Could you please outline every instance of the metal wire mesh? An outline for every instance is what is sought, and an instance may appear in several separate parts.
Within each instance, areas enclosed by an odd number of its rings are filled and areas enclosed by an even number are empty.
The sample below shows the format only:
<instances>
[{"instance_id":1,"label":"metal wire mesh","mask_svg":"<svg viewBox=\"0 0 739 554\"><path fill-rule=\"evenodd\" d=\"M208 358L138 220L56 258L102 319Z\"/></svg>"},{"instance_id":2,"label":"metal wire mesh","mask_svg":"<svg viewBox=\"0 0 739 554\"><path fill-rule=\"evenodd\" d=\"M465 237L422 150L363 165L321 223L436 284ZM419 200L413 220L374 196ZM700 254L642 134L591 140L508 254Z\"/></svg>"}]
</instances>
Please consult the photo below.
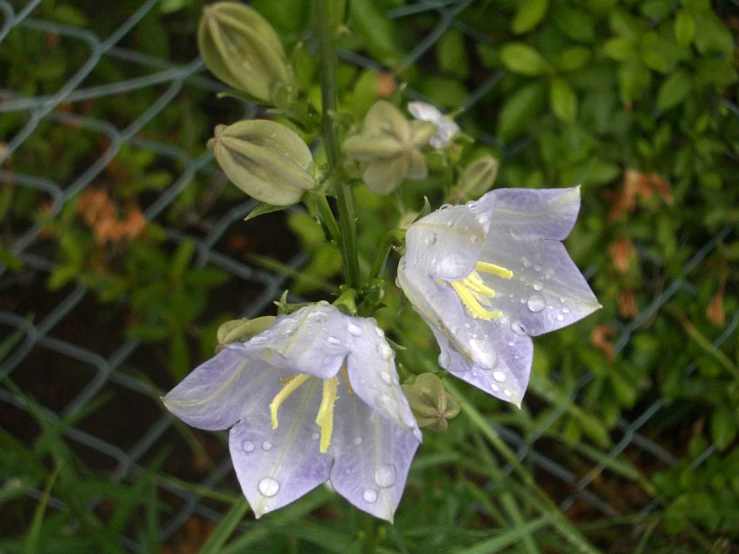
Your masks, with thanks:
<instances>
[{"instance_id":1,"label":"metal wire mesh","mask_svg":"<svg viewBox=\"0 0 739 554\"><path fill-rule=\"evenodd\" d=\"M197 174L216 180L219 174L208 151L192 158L179 144L148 141L140 137L138 132L157 116L185 86L215 92L222 86L209 79L199 58L180 65L119 46L122 39L135 28L150 11L157 8L157 0L147 0L108 36L103 37L86 30L35 17L42 0L33 0L21 5L0 0L0 46L12 29L55 33L67 40L82 42L89 48L88 57L60 89L50 94L28 97L18 91L0 89L0 114L22 113L27 121L0 151L0 165L9 159L43 123L68 124L107 137L108 148L70 182L59 183L48 180L42 171L32 176L0 168L0 181L39 191L50 197L50 217L58 215L66 204L94 181L125 145L152 152L158 157L176 161L182 169L174 183L161 193L143 212L148 221L159 221L167 230L167 238L175 243L188 239L196 244L198 266L213 265L233 274L245 285L252 284L261 292L241 308L243 317L257 317L281 292L287 277L250 266L226 254L216 245L232 225L239 222L256 205L252 200L233 207L203 236L195 236L170 227L161 218L163 211L172 204ZM43 351L85 367L76 395L65 406L45 407L46 415L54 421L77 412L103 391L126 392L130 408L153 403L160 393L148 380L121 370L144 345L135 340L122 341L105 356L97 349L57 336L56 331L75 310L88 309L84 303L93 293L80 284L66 289L47 313L33 324L22 314L0 310L0 325L10 332L21 329L25 338L0 367L0 377L26 371L31 355ZM620 515L618 509L591 489L592 480L607 468L604 464L595 465L583 476L538 450L536 442L566 411L557 409L526 439L507 428L496 429L516 450L519 460L528 460L563 484L563 489L571 491L560 504L564 510L580 498L608 517ZM123 446L72 425L63 432L72 443L85 447L113 460L112 478L119 481L143 472L146 455L159 443L173 424L171 418L159 411L133 443ZM418 43L401 65L410 65L423 56L450 27L455 27L475 42L489 40L455 18L472 0L422 0L390 12L390 17L398 20L423 12L437 16L436 27ZM114 97L154 86L163 89L156 100L122 129L109 122L59 110L61 103L95 102L106 97ZM678 460L639 430L665 406L660 399L635 418L619 420L616 434L621 436L607 455L611 462L627 448L634 448L670 467ZM691 290L690 274L728 234L728 228L709 241L684 267L684 276L671 282L640 316L629 324L613 323L620 332L615 340L616 351L623 349L646 321L680 290ZM182 500L162 529L163 540L174 534L193 513L218 521L222 513L203 503L199 495L167 482L158 485ZM44 276L53 270L57 262L36 248L43 230L41 223L31 226L9 246L26 267ZM107 57L138 69L141 75L105 85L85 86L85 81L98 63ZM222 483L231 471L231 461L225 458L199 482L206 488ZM499 83L500 75L492 75L471 93L464 107L472 106ZM25 410L25 402L11 391L0 388L0 402ZM735 313L714 345L718 346L737 331L739 316ZM379 67L372 60L344 51L343 60L365 67ZM123 545L136 552L141 547L134 538L122 537ZM511 157L531 142L527 138L504 153ZM300 253L286 263L291 268L299 268L306 258ZM695 463L700 464L715 453L713 445ZM110 418L125 419L130 413L107 413ZM52 497L49 504L63 510L63 503ZM657 499L642 508L646 513L658 505ZM247 117L255 112L252 106L244 104ZM695 370L694 362L684 369L686 373ZM580 384L580 389L588 383L587 377ZM494 141L489 135L481 140ZM7 271L0 266L0 276ZM420 97L410 90L409 96ZM31 494L40 497L38 489Z\"/></svg>"}]
</instances>

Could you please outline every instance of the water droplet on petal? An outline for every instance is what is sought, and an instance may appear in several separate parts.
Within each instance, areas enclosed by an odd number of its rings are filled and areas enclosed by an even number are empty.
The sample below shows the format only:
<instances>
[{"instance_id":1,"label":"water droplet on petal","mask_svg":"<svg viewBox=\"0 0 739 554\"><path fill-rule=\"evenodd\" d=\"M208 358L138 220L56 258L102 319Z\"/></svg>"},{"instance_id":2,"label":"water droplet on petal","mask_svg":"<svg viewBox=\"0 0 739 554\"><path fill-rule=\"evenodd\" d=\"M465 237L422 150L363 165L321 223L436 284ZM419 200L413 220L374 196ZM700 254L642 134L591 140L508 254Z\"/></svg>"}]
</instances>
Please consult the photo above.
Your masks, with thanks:
<instances>
[{"instance_id":1,"label":"water droplet on petal","mask_svg":"<svg viewBox=\"0 0 739 554\"><path fill-rule=\"evenodd\" d=\"M387 385L391 385L392 383L392 378L390 374L388 372L382 371L380 375L381 380Z\"/></svg>"},{"instance_id":2,"label":"water droplet on petal","mask_svg":"<svg viewBox=\"0 0 739 554\"><path fill-rule=\"evenodd\" d=\"M506 376L503 372L499 371L497 371L493 373L493 378L497 381L501 383L505 382L506 380Z\"/></svg>"},{"instance_id":3,"label":"water droplet on petal","mask_svg":"<svg viewBox=\"0 0 739 554\"><path fill-rule=\"evenodd\" d=\"M254 443L248 440L244 440L246 441L243 441L241 446L243 451L247 453L248 453L252 452L255 448L255 447Z\"/></svg>"},{"instance_id":4,"label":"water droplet on petal","mask_svg":"<svg viewBox=\"0 0 739 554\"><path fill-rule=\"evenodd\" d=\"M474 244L476 244L478 243L480 239L479 236L475 235L474 234L471 238L471 242Z\"/></svg>"},{"instance_id":5,"label":"water droplet on petal","mask_svg":"<svg viewBox=\"0 0 739 554\"><path fill-rule=\"evenodd\" d=\"M377 469L374 476L376 484L382 488L386 488L390 487L395 484L396 480L395 471L394 467L390 464L386 464Z\"/></svg>"},{"instance_id":6,"label":"water droplet on petal","mask_svg":"<svg viewBox=\"0 0 739 554\"><path fill-rule=\"evenodd\" d=\"M533 312L540 312L545 308L546 304L545 299L540 295L536 294L531 296L528 300L528 308Z\"/></svg>"},{"instance_id":7,"label":"water droplet on petal","mask_svg":"<svg viewBox=\"0 0 739 554\"><path fill-rule=\"evenodd\" d=\"M424 241L427 245L431 246L435 244L437 239L436 234L433 232L429 232L426 236L424 240Z\"/></svg>"},{"instance_id":8,"label":"water droplet on petal","mask_svg":"<svg viewBox=\"0 0 739 554\"><path fill-rule=\"evenodd\" d=\"M362 437L355 437L353 441L353 444L356 446L360 446L363 442L363 441Z\"/></svg>"},{"instance_id":9,"label":"water droplet on petal","mask_svg":"<svg viewBox=\"0 0 739 554\"><path fill-rule=\"evenodd\" d=\"M379 327L375 327L375 331L378 337L383 338L385 335L384 331L380 328Z\"/></svg>"},{"instance_id":10,"label":"water droplet on petal","mask_svg":"<svg viewBox=\"0 0 739 554\"><path fill-rule=\"evenodd\" d=\"M537 291L541 291L543 287L542 286L541 284L537 283L536 282L533 286L533 289Z\"/></svg>"},{"instance_id":11,"label":"water droplet on petal","mask_svg":"<svg viewBox=\"0 0 739 554\"><path fill-rule=\"evenodd\" d=\"M569 314L570 313L570 309L566 307L562 308L562 313L567 314Z\"/></svg>"},{"instance_id":12,"label":"water droplet on petal","mask_svg":"<svg viewBox=\"0 0 739 554\"><path fill-rule=\"evenodd\" d=\"M446 226L450 228L454 225L454 220L450 219L446 221Z\"/></svg>"},{"instance_id":13,"label":"water droplet on petal","mask_svg":"<svg viewBox=\"0 0 739 554\"><path fill-rule=\"evenodd\" d=\"M509 347L513 347L515 343L513 342L515 341L509 341L508 344Z\"/></svg>"},{"instance_id":14,"label":"water droplet on petal","mask_svg":"<svg viewBox=\"0 0 739 554\"><path fill-rule=\"evenodd\" d=\"M537 264L537 265L534 266L534 270L537 272L540 272L542 268L541 267L541 266Z\"/></svg>"},{"instance_id":15,"label":"water droplet on petal","mask_svg":"<svg viewBox=\"0 0 739 554\"><path fill-rule=\"evenodd\" d=\"M494 392L495 392L499 391L499 387L497 385L493 384L491 384L491 387Z\"/></svg>"},{"instance_id":16,"label":"water droplet on petal","mask_svg":"<svg viewBox=\"0 0 739 554\"><path fill-rule=\"evenodd\" d=\"M388 360L392 358L393 352L391 348L384 342L382 342L377 345L376 349L378 353L384 360Z\"/></svg>"},{"instance_id":17,"label":"water droplet on petal","mask_svg":"<svg viewBox=\"0 0 739 554\"><path fill-rule=\"evenodd\" d=\"M267 477L260 480L258 485L258 489L261 494L266 497L272 497L276 495L280 489L280 485L279 482L272 478Z\"/></svg>"},{"instance_id":18,"label":"water droplet on petal","mask_svg":"<svg viewBox=\"0 0 739 554\"><path fill-rule=\"evenodd\" d=\"M529 262L526 258L522 258L521 261L522 264L524 268L530 268L531 266L531 262Z\"/></svg>"},{"instance_id":19,"label":"water droplet on petal","mask_svg":"<svg viewBox=\"0 0 739 554\"><path fill-rule=\"evenodd\" d=\"M339 345L340 343L340 342L337 338L333 337L328 337L327 340L328 343L332 345Z\"/></svg>"},{"instance_id":20,"label":"water droplet on petal","mask_svg":"<svg viewBox=\"0 0 739 554\"><path fill-rule=\"evenodd\" d=\"M350 334L354 336L359 336L363 333L362 332L361 328L351 323L347 324L347 329Z\"/></svg>"},{"instance_id":21,"label":"water droplet on petal","mask_svg":"<svg viewBox=\"0 0 739 554\"><path fill-rule=\"evenodd\" d=\"M510 397L511 397L512 394L510 390L506 389L504 391L505 396Z\"/></svg>"},{"instance_id":22,"label":"water droplet on petal","mask_svg":"<svg viewBox=\"0 0 739 554\"><path fill-rule=\"evenodd\" d=\"M371 504L376 502L378 495L376 491L371 489L369 489L364 492L363 497L363 498L366 502Z\"/></svg>"},{"instance_id":23,"label":"water droplet on petal","mask_svg":"<svg viewBox=\"0 0 739 554\"><path fill-rule=\"evenodd\" d=\"M519 321L515 321L511 323L511 327L512 331L518 335L523 336L525 336L527 333L525 326Z\"/></svg>"},{"instance_id":24,"label":"water droplet on petal","mask_svg":"<svg viewBox=\"0 0 739 554\"><path fill-rule=\"evenodd\" d=\"M318 440L319 436L320 436L319 433L313 433L311 437L313 441L314 440Z\"/></svg>"},{"instance_id":25,"label":"water droplet on petal","mask_svg":"<svg viewBox=\"0 0 739 554\"><path fill-rule=\"evenodd\" d=\"M270 451L273 445L270 441L264 441L262 445L262 449L265 451Z\"/></svg>"},{"instance_id":26,"label":"water droplet on petal","mask_svg":"<svg viewBox=\"0 0 739 554\"><path fill-rule=\"evenodd\" d=\"M556 317L556 320L560 322L564 321L564 316L562 314L558 314Z\"/></svg>"}]
</instances>

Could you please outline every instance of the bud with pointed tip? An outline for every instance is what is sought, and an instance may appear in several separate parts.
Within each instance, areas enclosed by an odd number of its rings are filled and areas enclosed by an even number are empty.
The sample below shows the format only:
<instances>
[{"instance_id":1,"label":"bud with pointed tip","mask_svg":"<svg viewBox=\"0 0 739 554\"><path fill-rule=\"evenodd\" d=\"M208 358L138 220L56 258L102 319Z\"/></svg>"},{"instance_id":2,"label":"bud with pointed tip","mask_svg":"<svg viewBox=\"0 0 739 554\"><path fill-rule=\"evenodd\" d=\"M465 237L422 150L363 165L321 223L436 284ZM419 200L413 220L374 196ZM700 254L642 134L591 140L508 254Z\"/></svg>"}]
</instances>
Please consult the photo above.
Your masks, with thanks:
<instances>
[{"instance_id":1,"label":"bud with pointed tip","mask_svg":"<svg viewBox=\"0 0 739 554\"><path fill-rule=\"evenodd\" d=\"M420 427L427 427L436 432L442 433L446 432L448 425L447 420L454 418L458 415L460 408L455 398L444 389L442 382L436 375L429 373L419 375L411 384L403 384L401 387L406 397Z\"/></svg>"},{"instance_id":2,"label":"bud with pointed tip","mask_svg":"<svg viewBox=\"0 0 739 554\"><path fill-rule=\"evenodd\" d=\"M246 318L228 321L219 326L217 333L218 346L216 348L216 354L224 347L232 343L239 342L245 342L269 328L275 320L275 316L265 316L250 320Z\"/></svg>"},{"instance_id":3,"label":"bud with pointed tip","mask_svg":"<svg viewBox=\"0 0 739 554\"><path fill-rule=\"evenodd\" d=\"M427 142L436 131L436 127L433 123L425 121L410 121L393 105L386 101L378 101L369 111L365 118L362 132L344 141L344 149L348 159L360 163L363 180L375 194L389 194L405 179L420 181L428 177L428 168L424 157L419 148Z\"/></svg>"},{"instance_id":4,"label":"bud with pointed tip","mask_svg":"<svg viewBox=\"0 0 739 554\"><path fill-rule=\"evenodd\" d=\"M220 166L232 182L242 190L257 200L276 206L287 206L297 203L305 192L314 188L317 184L313 173L314 162L309 148L297 134L286 126L267 120L247 120L228 126L220 125L215 128L215 137L208 142L208 148L212 150Z\"/></svg>"},{"instance_id":5,"label":"bud with pointed tip","mask_svg":"<svg viewBox=\"0 0 739 554\"><path fill-rule=\"evenodd\" d=\"M281 90L288 86L292 79L283 47L277 34L269 22L251 7L235 2L219 2L205 7L198 27L198 45L203 60L212 73L222 81L234 88L267 103L275 104L275 96Z\"/></svg>"},{"instance_id":6,"label":"bud with pointed tip","mask_svg":"<svg viewBox=\"0 0 739 554\"><path fill-rule=\"evenodd\" d=\"M498 160L490 155L486 155L472 162L465 168L460 176L456 186L449 192L449 201L454 204L461 204L471 200L476 200L491 189L495 181L497 175L499 164Z\"/></svg>"}]
</instances>

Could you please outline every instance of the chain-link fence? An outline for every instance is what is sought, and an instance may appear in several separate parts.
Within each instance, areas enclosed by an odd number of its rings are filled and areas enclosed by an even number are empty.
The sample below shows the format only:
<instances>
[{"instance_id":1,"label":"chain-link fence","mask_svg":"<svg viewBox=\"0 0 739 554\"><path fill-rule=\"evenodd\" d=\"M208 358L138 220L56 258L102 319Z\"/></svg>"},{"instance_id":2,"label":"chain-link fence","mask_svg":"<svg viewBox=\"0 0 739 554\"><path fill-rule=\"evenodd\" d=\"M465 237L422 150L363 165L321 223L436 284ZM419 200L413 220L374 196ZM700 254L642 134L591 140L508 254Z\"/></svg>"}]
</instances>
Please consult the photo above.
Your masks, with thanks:
<instances>
[{"instance_id":1,"label":"chain-link fence","mask_svg":"<svg viewBox=\"0 0 739 554\"><path fill-rule=\"evenodd\" d=\"M21 115L25 121L12 136L0 137L0 182L38 191L48 205L48 217L55 218L67 203L95 181L126 145L182 168L176 180L147 205L143 214L148 221L159 222L167 231L167 239L175 244L189 238L197 247L197 265L218 267L237 277L241 286L257 291L238 309L245 318L262 314L285 288L286 276L254 267L232 256L220 241L233 225L238 225L255 204L252 200L232 207L200 236L174 227L161 216L197 175L214 184L221 177L207 150L194 157L176 141L153 141L142 137L140 131L160 114L185 87L215 93L223 88L211 79L197 56L188 63L174 63L120 45L152 10L158 9L157 0L143 1L129 17L106 36L39 17L42 0L23 3L0 0L0 47L11 31L27 34L33 40L53 36L60 48L85 46L87 56L59 89L31 96L20 90L0 89L0 116ZM76 327L84 320L104 334L107 323L96 321L94 294L79 283L51 293L44 284L57 263L53 252L41 244L45 225L36 222L13 237L9 247L22 263L24 270L14 276L4 267L0 269L7 285L17 280L34 291L33 299L19 302L14 311L0 310L2 336L21 330L24 337L3 362L0 374L23 384L23 389L39 399L49 420L56 421L76 413L101 394L111 393L113 400L97 409L96 416L117 425L133 425L139 434L122 441L114 439L115 432L100 433L101 426L69 425L64 435L95 467L112 470L112 479L120 481L143 473L153 448L168 439L174 420L156 405L161 391L148 379L121 368L134 367L147 346L135 340L98 344ZM620 420L614 435L615 444L601 463L579 472L539 450L536 442L566 411L557 409L526 439L504 427L496 430L514 447L519 460L527 460L561 484L563 510L580 498L606 516L620 516L618 509L590 486L627 449L664 467L676 464L677 458L639 431L664 408L664 400L657 400L637 416ZM60 128L74 141L74 133L85 132L105 137L106 148L66 183L49 180L42 166L34 173L20 173L8 164L35 134L56 132ZM491 40L454 18L470 4L470 0L421 0L388 13L396 21L421 13L436 17L436 26L415 47L401 65L410 65L426 53L451 25L457 28L471 41ZM616 352L626 347L635 332L680 290L692 291L691 273L730 232L727 228L707 242L684 267L684 277L666 284L662 293L628 325L614 320ZM155 100L124 126L84 115L68 106L92 106L104 99L119 97L122 102L141 89L157 90ZM223 513L204 502L199 494L164 480L158 484L171 497L180 498L170 518L162 527L163 540L175 533L193 513L217 521ZM24 434L26 402L17 394L4 387L0 391L2 410L20 414L7 417L11 433ZM85 82L97 64L106 59L126 65L129 76L125 80L89 86ZM232 465L227 456L199 481L203 487L212 487L231 477ZM473 105L500 82L500 75L492 75L471 92L465 108ZM37 382L49 378L64 391L53 396L36 393ZM734 313L714 345L718 346L736 333L739 314ZM344 60L364 67L381 68L371 60L345 51ZM285 261L291 269L302 267L306 255L300 253ZM505 153L512 158L531 141L527 138ZM123 537L123 545L135 552L141 547L135 539ZM711 446L694 463L703 463L715 453ZM641 506L645 513L657 507L658 499ZM247 117L257 113L252 105L242 104ZM52 497L49 505L62 510L65 505ZM683 369L686 374L696 369L694 362ZM34 489L31 495L40 499L44 492ZM43 365L48 363L53 373L44 372ZM480 140L492 142L494 138L484 135Z\"/></svg>"}]
</instances>

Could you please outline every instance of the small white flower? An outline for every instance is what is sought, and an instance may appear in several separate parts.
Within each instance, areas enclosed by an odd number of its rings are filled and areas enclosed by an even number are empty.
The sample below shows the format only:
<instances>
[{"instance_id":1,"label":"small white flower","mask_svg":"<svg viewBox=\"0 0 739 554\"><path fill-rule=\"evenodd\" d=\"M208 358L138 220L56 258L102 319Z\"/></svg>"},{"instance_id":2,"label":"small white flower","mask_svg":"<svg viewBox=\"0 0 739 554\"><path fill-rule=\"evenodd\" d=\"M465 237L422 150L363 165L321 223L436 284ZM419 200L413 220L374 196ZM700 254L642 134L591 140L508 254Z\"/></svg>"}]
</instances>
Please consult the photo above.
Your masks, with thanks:
<instances>
[{"instance_id":1,"label":"small white flower","mask_svg":"<svg viewBox=\"0 0 739 554\"><path fill-rule=\"evenodd\" d=\"M437 132L429 141L432 146L437 149L443 149L447 147L460 130L459 126L450 118L442 114L440 110L433 106L423 102L417 101L408 103L408 109L412 116L417 119L434 123L437 128Z\"/></svg>"}]
</instances>

